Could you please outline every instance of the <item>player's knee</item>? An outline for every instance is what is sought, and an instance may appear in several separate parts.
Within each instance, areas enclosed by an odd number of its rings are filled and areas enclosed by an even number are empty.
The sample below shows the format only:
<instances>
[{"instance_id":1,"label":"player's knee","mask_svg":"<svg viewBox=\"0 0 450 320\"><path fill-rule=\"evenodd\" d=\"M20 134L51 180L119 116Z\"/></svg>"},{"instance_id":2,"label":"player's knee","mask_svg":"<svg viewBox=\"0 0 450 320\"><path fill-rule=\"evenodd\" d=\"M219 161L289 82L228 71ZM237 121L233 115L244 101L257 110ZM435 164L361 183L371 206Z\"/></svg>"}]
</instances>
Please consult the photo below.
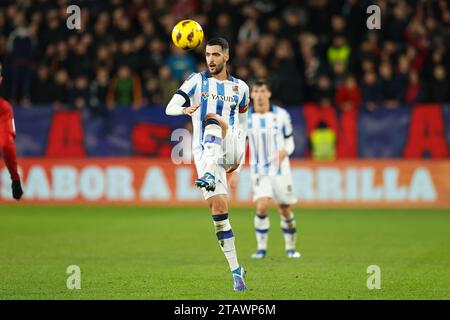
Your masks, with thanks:
<instances>
[{"instance_id":1,"label":"player's knee","mask_svg":"<svg viewBox=\"0 0 450 320\"><path fill-rule=\"evenodd\" d=\"M219 120L217 118L211 117L206 117L205 120L205 127L209 125L216 125L220 126L221 125Z\"/></svg>"},{"instance_id":2,"label":"player's knee","mask_svg":"<svg viewBox=\"0 0 450 320\"><path fill-rule=\"evenodd\" d=\"M266 199L261 199L257 201L256 205L256 209L258 214L264 216L268 214L268 200Z\"/></svg>"},{"instance_id":3,"label":"player's knee","mask_svg":"<svg viewBox=\"0 0 450 320\"><path fill-rule=\"evenodd\" d=\"M290 205L286 205L283 204L279 205L279 210L280 214L286 217L289 217L291 212L291 210Z\"/></svg>"},{"instance_id":4,"label":"player's knee","mask_svg":"<svg viewBox=\"0 0 450 320\"><path fill-rule=\"evenodd\" d=\"M212 213L215 214L227 213L228 211L226 200L219 198L217 198L210 201L209 202L209 207Z\"/></svg>"},{"instance_id":5,"label":"player's knee","mask_svg":"<svg viewBox=\"0 0 450 320\"><path fill-rule=\"evenodd\" d=\"M205 117L205 127L212 124L220 126L222 131L222 136L225 137L228 128L228 124L223 120L221 116L214 113L207 113Z\"/></svg>"}]
</instances>

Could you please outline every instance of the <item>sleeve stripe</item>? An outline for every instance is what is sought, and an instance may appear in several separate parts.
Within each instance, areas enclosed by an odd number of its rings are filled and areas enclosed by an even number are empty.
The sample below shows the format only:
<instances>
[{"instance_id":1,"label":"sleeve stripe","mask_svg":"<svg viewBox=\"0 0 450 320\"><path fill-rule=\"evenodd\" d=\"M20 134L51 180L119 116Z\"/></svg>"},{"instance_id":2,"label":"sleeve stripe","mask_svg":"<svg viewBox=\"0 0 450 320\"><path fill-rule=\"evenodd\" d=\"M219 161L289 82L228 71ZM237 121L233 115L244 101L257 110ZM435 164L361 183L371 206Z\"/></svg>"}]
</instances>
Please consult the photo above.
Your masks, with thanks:
<instances>
[{"instance_id":1,"label":"sleeve stripe","mask_svg":"<svg viewBox=\"0 0 450 320\"><path fill-rule=\"evenodd\" d=\"M185 100L185 102L182 107L188 107L190 104L190 99L188 95L183 91L179 89L176 92L176 94L178 94L182 96Z\"/></svg>"}]
</instances>

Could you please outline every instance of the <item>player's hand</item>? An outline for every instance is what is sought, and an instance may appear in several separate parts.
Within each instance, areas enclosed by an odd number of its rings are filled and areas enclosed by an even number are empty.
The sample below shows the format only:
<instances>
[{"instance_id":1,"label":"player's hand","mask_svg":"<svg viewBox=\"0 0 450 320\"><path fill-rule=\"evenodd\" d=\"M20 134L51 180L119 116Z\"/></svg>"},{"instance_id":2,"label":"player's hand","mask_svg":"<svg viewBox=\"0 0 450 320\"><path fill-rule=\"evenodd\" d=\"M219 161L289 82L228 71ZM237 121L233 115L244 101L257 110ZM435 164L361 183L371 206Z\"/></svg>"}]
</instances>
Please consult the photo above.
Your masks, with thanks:
<instances>
[{"instance_id":1,"label":"player's hand","mask_svg":"<svg viewBox=\"0 0 450 320\"><path fill-rule=\"evenodd\" d=\"M23 194L23 192L20 180L16 181L13 181L12 184L12 194L14 199L19 200L20 200Z\"/></svg>"},{"instance_id":2,"label":"player's hand","mask_svg":"<svg viewBox=\"0 0 450 320\"><path fill-rule=\"evenodd\" d=\"M278 152L275 156L275 163L278 165L283 162L283 161L288 155L287 151L286 150L282 150Z\"/></svg>"},{"instance_id":3,"label":"player's hand","mask_svg":"<svg viewBox=\"0 0 450 320\"><path fill-rule=\"evenodd\" d=\"M226 171L226 173L231 173L235 171L239 166L241 164L234 164L233 166L229 167Z\"/></svg>"},{"instance_id":4,"label":"player's hand","mask_svg":"<svg viewBox=\"0 0 450 320\"><path fill-rule=\"evenodd\" d=\"M195 111L200 107L200 104L198 104L196 105L187 107L183 109L183 112L185 115L192 116Z\"/></svg>"}]
</instances>

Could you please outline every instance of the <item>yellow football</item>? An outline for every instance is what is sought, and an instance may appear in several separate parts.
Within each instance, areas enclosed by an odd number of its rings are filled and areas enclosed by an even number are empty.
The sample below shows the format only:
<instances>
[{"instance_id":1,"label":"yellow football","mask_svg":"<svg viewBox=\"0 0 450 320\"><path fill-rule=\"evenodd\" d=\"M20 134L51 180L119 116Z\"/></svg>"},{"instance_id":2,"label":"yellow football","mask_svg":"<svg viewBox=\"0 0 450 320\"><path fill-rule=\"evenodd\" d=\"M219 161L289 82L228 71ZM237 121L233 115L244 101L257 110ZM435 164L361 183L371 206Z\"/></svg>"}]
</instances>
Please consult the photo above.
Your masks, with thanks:
<instances>
[{"instance_id":1,"label":"yellow football","mask_svg":"<svg viewBox=\"0 0 450 320\"><path fill-rule=\"evenodd\" d=\"M172 40L175 45L179 48L186 50L192 49L197 47L203 41L204 35L203 30L199 23L193 20L182 20L176 24L172 31Z\"/></svg>"}]
</instances>

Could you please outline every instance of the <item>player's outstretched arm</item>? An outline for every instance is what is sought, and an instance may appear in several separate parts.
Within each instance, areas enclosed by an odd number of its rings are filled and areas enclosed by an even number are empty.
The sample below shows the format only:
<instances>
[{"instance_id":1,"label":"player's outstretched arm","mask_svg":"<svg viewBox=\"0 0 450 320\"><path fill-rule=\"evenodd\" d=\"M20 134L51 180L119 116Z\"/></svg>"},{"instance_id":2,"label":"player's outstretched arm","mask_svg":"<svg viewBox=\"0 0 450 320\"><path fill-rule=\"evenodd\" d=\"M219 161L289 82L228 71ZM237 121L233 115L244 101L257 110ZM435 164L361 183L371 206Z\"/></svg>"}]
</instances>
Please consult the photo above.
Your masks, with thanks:
<instances>
[{"instance_id":1,"label":"player's outstretched arm","mask_svg":"<svg viewBox=\"0 0 450 320\"><path fill-rule=\"evenodd\" d=\"M198 82L202 80L199 75L200 74L192 73L185 81L182 86L178 89L168 104L166 108L166 114L172 116L183 115L187 115L191 116L199 107L200 105L190 106L191 102L191 98L196 91L196 89L198 86Z\"/></svg>"},{"instance_id":2,"label":"player's outstretched arm","mask_svg":"<svg viewBox=\"0 0 450 320\"><path fill-rule=\"evenodd\" d=\"M15 147L13 135L9 133L0 135L0 152L3 156L5 164L10 174L12 181L12 190L13 198L19 201L23 194L20 178L18 171L18 167L17 163Z\"/></svg>"},{"instance_id":3,"label":"player's outstretched arm","mask_svg":"<svg viewBox=\"0 0 450 320\"><path fill-rule=\"evenodd\" d=\"M183 107L184 102L185 104L185 99L180 95L179 94L175 94L169 103L166 108L166 114L169 115L173 116L182 115L187 115L192 116L192 115L199 107L199 105L190 106L186 107Z\"/></svg>"},{"instance_id":4,"label":"player's outstretched arm","mask_svg":"<svg viewBox=\"0 0 450 320\"><path fill-rule=\"evenodd\" d=\"M178 94L175 94L169 102L165 110L166 114L172 116L183 115L184 109L183 105L185 102L185 98Z\"/></svg>"}]
</instances>

